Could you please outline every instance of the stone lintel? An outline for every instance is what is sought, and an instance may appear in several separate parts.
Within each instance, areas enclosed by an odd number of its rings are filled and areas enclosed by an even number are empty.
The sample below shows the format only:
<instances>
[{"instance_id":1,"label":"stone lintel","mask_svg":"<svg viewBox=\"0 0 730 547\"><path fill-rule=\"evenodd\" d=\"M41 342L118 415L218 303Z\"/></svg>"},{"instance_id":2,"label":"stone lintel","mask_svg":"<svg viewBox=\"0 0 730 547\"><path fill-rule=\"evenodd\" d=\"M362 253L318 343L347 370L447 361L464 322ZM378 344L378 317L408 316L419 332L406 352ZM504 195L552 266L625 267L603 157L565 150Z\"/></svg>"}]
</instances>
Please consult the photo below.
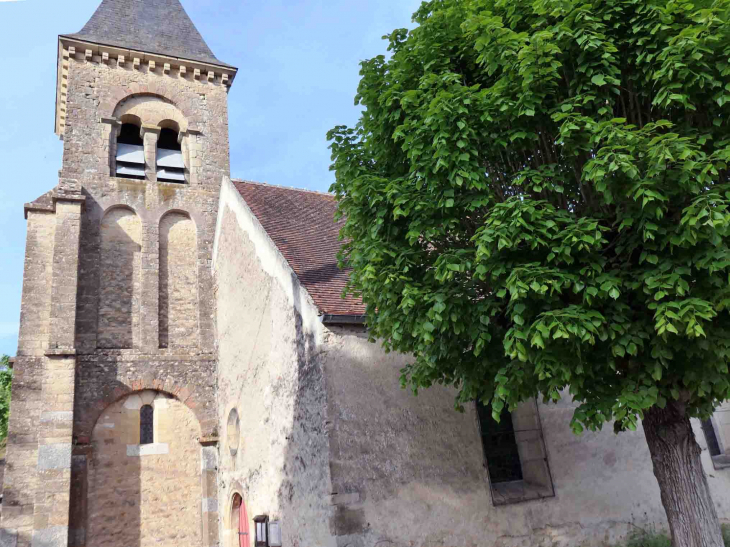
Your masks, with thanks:
<instances>
[{"instance_id":1,"label":"stone lintel","mask_svg":"<svg viewBox=\"0 0 730 547\"><path fill-rule=\"evenodd\" d=\"M142 124L141 130L141 134L143 135L148 132L151 133L159 134L161 132L161 128L157 126L148 124Z\"/></svg>"},{"instance_id":2,"label":"stone lintel","mask_svg":"<svg viewBox=\"0 0 730 547\"><path fill-rule=\"evenodd\" d=\"M28 217L28 213L31 211L50 213L55 213L55 204L51 202L50 204L28 203L24 204L24 217L27 221Z\"/></svg>"}]
</instances>

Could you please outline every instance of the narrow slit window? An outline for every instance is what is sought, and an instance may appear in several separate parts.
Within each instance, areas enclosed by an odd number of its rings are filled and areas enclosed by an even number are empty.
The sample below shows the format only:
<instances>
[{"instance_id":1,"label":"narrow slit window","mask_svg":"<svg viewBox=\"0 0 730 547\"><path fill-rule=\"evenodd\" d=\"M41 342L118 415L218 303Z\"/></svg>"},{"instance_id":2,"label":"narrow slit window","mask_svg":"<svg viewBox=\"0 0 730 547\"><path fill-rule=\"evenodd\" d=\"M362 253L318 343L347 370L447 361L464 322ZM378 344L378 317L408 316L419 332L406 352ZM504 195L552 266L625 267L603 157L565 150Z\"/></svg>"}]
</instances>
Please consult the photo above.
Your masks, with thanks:
<instances>
[{"instance_id":1,"label":"narrow slit window","mask_svg":"<svg viewBox=\"0 0 730 547\"><path fill-rule=\"evenodd\" d=\"M156 158L157 166L157 180L162 181L180 183L185 183L185 168L183 158L181 145L179 141L179 133L173 129L163 128L160 133L157 148L157 154Z\"/></svg>"},{"instance_id":2,"label":"narrow slit window","mask_svg":"<svg viewBox=\"0 0 730 547\"><path fill-rule=\"evenodd\" d=\"M154 419L154 408L150 405L145 405L141 407L140 414L140 445L151 444L154 442L154 427L153 423Z\"/></svg>"},{"instance_id":3,"label":"narrow slit window","mask_svg":"<svg viewBox=\"0 0 730 547\"><path fill-rule=\"evenodd\" d=\"M493 484L523 480L522 468L511 414L506 408L502 411L499 423L493 418L490 407L478 404L479 417L482 443L490 479Z\"/></svg>"},{"instance_id":4,"label":"narrow slit window","mask_svg":"<svg viewBox=\"0 0 730 547\"><path fill-rule=\"evenodd\" d=\"M477 410L482 444L486 468L488 472L492 499L495 506L553 497L555 495L537 405L533 399L522 403L511 413L507 408L501 412L499 422L493 418L491 408L478 403Z\"/></svg>"},{"instance_id":5,"label":"narrow slit window","mask_svg":"<svg viewBox=\"0 0 730 547\"><path fill-rule=\"evenodd\" d=\"M711 420L706 420L702 422L702 428L706 438L708 448L710 455L714 457L722 455L722 453L715 429L713 424Z\"/></svg>"},{"instance_id":6,"label":"narrow slit window","mask_svg":"<svg viewBox=\"0 0 730 547\"><path fill-rule=\"evenodd\" d=\"M141 180L145 180L145 172L144 149L143 141L140 135L140 127L134 124L128 123L124 123L121 128L117 141L116 164L116 177L129 178Z\"/></svg>"}]
</instances>

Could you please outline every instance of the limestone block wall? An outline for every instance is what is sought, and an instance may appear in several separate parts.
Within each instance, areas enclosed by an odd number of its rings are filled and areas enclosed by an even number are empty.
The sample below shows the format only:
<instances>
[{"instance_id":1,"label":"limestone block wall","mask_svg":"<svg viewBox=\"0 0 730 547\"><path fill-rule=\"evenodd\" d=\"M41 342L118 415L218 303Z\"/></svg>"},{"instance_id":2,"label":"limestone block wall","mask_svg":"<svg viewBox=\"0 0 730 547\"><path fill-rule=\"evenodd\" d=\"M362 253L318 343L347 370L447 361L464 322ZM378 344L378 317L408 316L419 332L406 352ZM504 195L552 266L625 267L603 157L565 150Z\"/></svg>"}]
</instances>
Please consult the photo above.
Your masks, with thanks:
<instances>
[{"instance_id":1,"label":"limestone block wall","mask_svg":"<svg viewBox=\"0 0 730 547\"><path fill-rule=\"evenodd\" d=\"M51 211L28 211L27 219L26 252L25 256L19 340L18 356L43 355L49 344L53 255L56 223L55 214Z\"/></svg>"},{"instance_id":2,"label":"limestone block wall","mask_svg":"<svg viewBox=\"0 0 730 547\"><path fill-rule=\"evenodd\" d=\"M328 547L336 545L331 529L332 514L328 454L326 402L320 355L320 324L312 302L230 182L223 184L214 263L219 340L218 419L221 430L219 489L222 547L238 547L237 518L232 514L234 495L242 496L250 521L257 515L268 515L270 519L282 521L283 545ZM238 414L238 429L229 431L237 422L229 418L234 409Z\"/></svg>"},{"instance_id":3,"label":"limestone block wall","mask_svg":"<svg viewBox=\"0 0 730 547\"><path fill-rule=\"evenodd\" d=\"M37 469L38 465L40 416L43 408L42 393L45 367L47 360L45 353L50 343L51 295L53 279L53 257L56 223L54 211L50 208L46 211L28 211L26 246L18 352L14 370L4 488L2 519L3 537L22 547L31 545L34 524L35 492L38 486Z\"/></svg>"},{"instance_id":4,"label":"limestone block wall","mask_svg":"<svg viewBox=\"0 0 730 547\"><path fill-rule=\"evenodd\" d=\"M71 50L64 41L60 53L59 81L64 151L58 195L35 203L28 210L29 226L20 343L17 360L1 539L24 547L32 544L58 547L87 545L90 520L104 501L88 490L89 471L106 444L92 442L94 427L103 411L127 396L146 388L171 395L198 423L195 434L197 497L180 496L198 508L196 545L218 544L218 518L216 480L218 427L214 308L211 262L220 180L229 173L227 113L227 88L221 78L201 78L146 63L123 63ZM112 177L116 130L123 116L138 116L142 122L174 123L183 133L187 183L183 185ZM111 492L122 478L111 466L93 480ZM160 127L146 127L145 140L153 141ZM170 527L162 543L180 539ZM73 196L64 196L63 185L73 189Z\"/></svg>"},{"instance_id":5,"label":"limestone block wall","mask_svg":"<svg viewBox=\"0 0 730 547\"><path fill-rule=\"evenodd\" d=\"M210 266L220 181L229 171L227 112L227 87L218 79L196 78L193 71L184 74L147 63L120 62L116 57L104 61L97 55L73 52L65 43L61 53L66 87L63 174L78 180L87 198L81 233L76 332L76 349L84 366L78 369L74 432L81 446L89 441L91 417L98 416L101 408L138 384L184 390L186 403L200 413L203 439L216 439L218 430L215 418L215 352L214 319ZM189 180L185 185L111 177L116 128L126 115L138 118L145 128L173 121L183 133L191 163Z\"/></svg>"},{"instance_id":6,"label":"limestone block wall","mask_svg":"<svg viewBox=\"0 0 730 547\"><path fill-rule=\"evenodd\" d=\"M85 544L90 547L129 545L144 547L151 546L198 547L201 543L201 447L197 440L200 432L196 417L186 406L170 396L149 390L132 394L113 404L105 410L94 428L92 436L92 451L88 471L88 521ZM140 446L140 410L144 404L154 408L154 443Z\"/></svg>"},{"instance_id":7,"label":"limestone block wall","mask_svg":"<svg viewBox=\"0 0 730 547\"><path fill-rule=\"evenodd\" d=\"M130 349L140 345L141 328L140 323L141 275L142 223L134 211L127 208L118 207L108 211L102 220L101 227L100 288L98 318L98 348Z\"/></svg>"},{"instance_id":8,"label":"limestone block wall","mask_svg":"<svg viewBox=\"0 0 730 547\"><path fill-rule=\"evenodd\" d=\"M197 247L196 227L193 221L185 214L174 212L164 216L160 224L160 272L159 299L160 347L194 348L198 346L198 304L199 300L196 263Z\"/></svg>"}]
</instances>

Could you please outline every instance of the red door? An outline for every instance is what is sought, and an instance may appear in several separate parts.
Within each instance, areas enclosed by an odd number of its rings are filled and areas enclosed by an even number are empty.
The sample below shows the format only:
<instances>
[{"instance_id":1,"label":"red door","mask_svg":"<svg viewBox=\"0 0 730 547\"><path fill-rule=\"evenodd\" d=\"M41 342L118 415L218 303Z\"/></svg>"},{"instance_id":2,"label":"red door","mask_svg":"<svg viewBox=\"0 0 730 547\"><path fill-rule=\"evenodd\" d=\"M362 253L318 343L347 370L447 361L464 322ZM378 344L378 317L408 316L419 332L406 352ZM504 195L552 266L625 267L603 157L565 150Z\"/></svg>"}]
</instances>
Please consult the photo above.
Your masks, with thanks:
<instances>
[{"instance_id":1,"label":"red door","mask_svg":"<svg viewBox=\"0 0 730 547\"><path fill-rule=\"evenodd\" d=\"M240 547L250 547L249 526L246 508L245 503L241 500L239 511L239 541Z\"/></svg>"}]
</instances>

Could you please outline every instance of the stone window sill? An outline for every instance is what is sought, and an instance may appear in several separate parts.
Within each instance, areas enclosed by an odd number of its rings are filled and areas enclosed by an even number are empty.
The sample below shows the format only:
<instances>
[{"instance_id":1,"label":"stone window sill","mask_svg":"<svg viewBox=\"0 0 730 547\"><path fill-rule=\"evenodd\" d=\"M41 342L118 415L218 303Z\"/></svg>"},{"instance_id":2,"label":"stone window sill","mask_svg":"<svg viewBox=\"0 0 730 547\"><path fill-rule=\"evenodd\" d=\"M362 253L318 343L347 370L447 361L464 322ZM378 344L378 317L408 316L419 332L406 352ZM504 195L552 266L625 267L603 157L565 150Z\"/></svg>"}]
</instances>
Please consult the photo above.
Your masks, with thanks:
<instances>
[{"instance_id":1,"label":"stone window sill","mask_svg":"<svg viewBox=\"0 0 730 547\"><path fill-rule=\"evenodd\" d=\"M554 495L552 488L537 484L532 483L523 480L492 484L493 501L495 506L524 502L553 497Z\"/></svg>"},{"instance_id":2,"label":"stone window sill","mask_svg":"<svg viewBox=\"0 0 730 547\"><path fill-rule=\"evenodd\" d=\"M138 457L169 454L169 445L166 443L151 443L153 444L137 445L127 445L127 456L132 457Z\"/></svg>"},{"instance_id":3,"label":"stone window sill","mask_svg":"<svg viewBox=\"0 0 730 547\"><path fill-rule=\"evenodd\" d=\"M712 458L714 467L717 470L727 469L730 468L730 455L726 454L721 454Z\"/></svg>"}]
</instances>

